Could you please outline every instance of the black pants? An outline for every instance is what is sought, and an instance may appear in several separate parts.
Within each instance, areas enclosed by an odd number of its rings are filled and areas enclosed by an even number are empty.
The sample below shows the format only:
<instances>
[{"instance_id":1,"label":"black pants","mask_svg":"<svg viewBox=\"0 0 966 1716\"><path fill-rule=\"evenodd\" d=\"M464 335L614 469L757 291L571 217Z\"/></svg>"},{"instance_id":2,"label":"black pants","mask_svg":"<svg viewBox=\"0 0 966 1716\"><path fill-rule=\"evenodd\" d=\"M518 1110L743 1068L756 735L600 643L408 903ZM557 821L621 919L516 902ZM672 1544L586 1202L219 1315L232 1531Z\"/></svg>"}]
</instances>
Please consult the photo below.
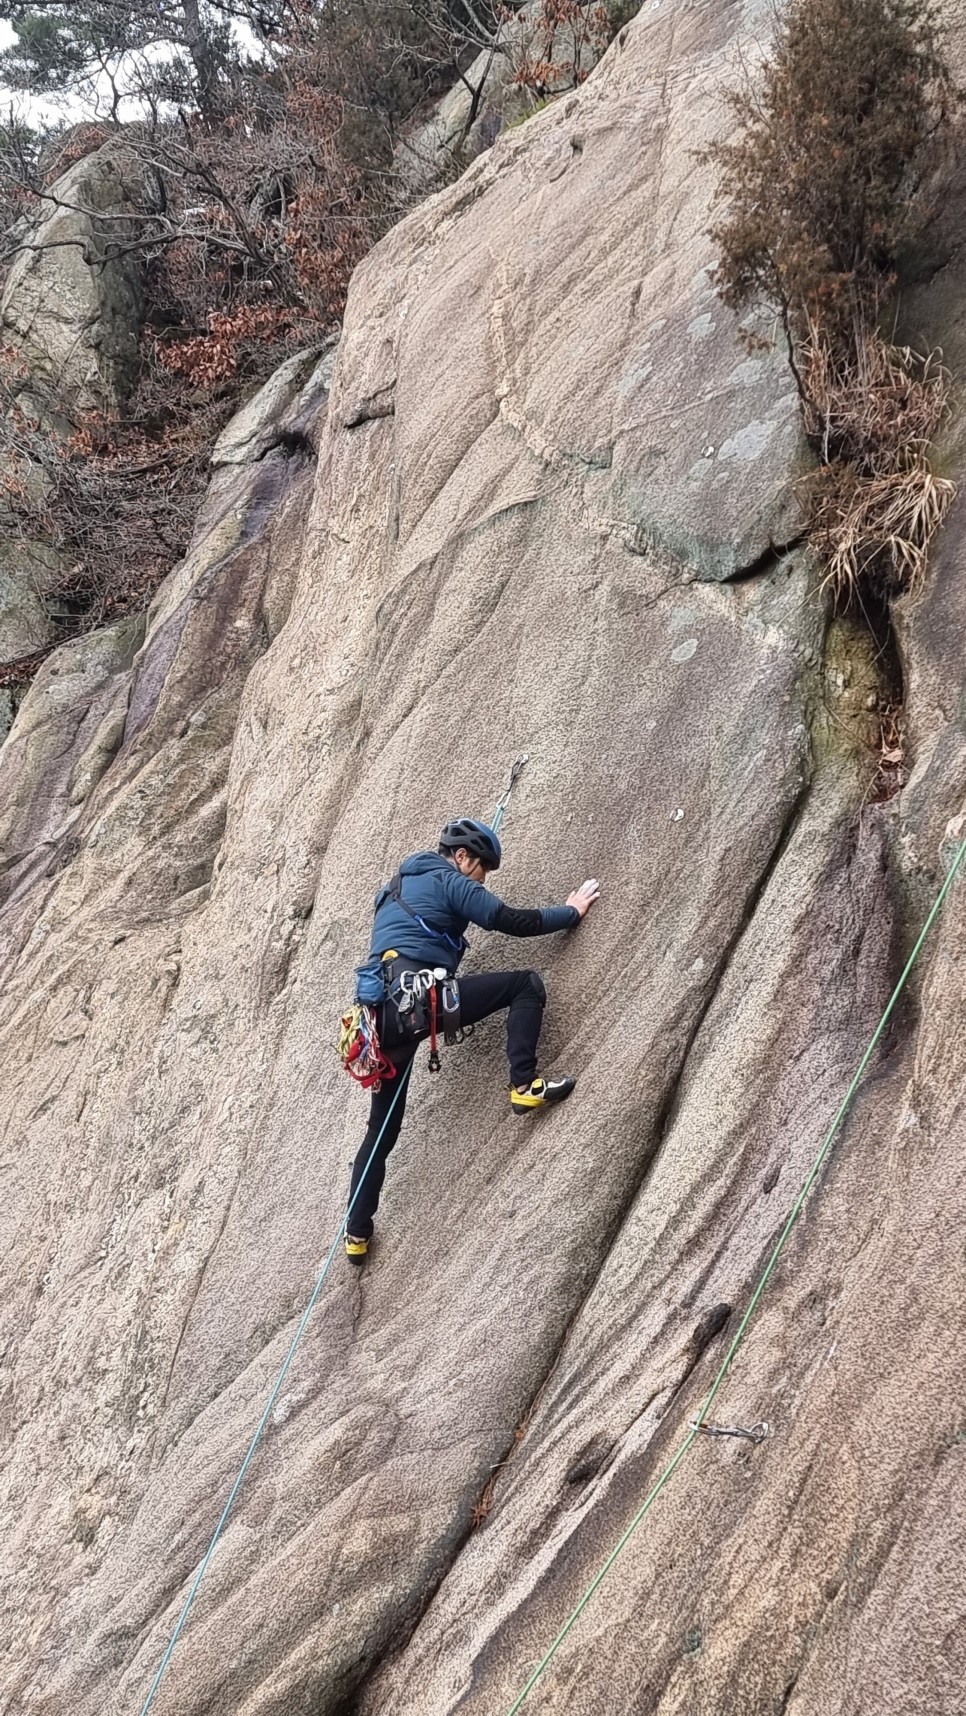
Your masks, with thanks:
<instances>
[{"instance_id":1,"label":"black pants","mask_svg":"<svg viewBox=\"0 0 966 1716\"><path fill-rule=\"evenodd\" d=\"M507 1048L512 1085L529 1085L537 1070L537 1048L546 997L544 985L538 974L530 969L468 976L459 980L461 1026L471 1025L508 1007ZM368 1126L352 1168L349 1202L360 1188L348 1218L348 1231L360 1238L370 1237L384 1179L387 1159L398 1138L406 1103L410 1077L400 1091L400 1082L417 1052L416 1042L397 1050L390 1046L387 1032L386 1051L398 1069L396 1078L383 1081L381 1089L372 1094ZM377 1151L366 1171L371 1153L384 1125Z\"/></svg>"}]
</instances>

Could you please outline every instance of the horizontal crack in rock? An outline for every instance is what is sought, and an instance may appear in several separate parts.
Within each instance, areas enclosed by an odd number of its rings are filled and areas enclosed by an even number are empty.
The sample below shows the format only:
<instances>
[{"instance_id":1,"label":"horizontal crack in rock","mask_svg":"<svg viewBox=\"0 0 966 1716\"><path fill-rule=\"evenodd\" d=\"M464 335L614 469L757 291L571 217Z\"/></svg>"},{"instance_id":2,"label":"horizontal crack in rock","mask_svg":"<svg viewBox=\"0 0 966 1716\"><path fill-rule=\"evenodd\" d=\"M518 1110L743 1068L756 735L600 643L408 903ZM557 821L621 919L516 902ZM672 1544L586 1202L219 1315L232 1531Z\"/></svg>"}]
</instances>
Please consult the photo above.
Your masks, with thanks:
<instances>
[{"instance_id":1,"label":"horizontal crack in rock","mask_svg":"<svg viewBox=\"0 0 966 1716\"><path fill-rule=\"evenodd\" d=\"M764 577L777 570L788 556L807 541L807 531L803 530L784 543L776 544L770 542L767 548L752 561L722 578L721 583L730 585Z\"/></svg>"}]
</instances>

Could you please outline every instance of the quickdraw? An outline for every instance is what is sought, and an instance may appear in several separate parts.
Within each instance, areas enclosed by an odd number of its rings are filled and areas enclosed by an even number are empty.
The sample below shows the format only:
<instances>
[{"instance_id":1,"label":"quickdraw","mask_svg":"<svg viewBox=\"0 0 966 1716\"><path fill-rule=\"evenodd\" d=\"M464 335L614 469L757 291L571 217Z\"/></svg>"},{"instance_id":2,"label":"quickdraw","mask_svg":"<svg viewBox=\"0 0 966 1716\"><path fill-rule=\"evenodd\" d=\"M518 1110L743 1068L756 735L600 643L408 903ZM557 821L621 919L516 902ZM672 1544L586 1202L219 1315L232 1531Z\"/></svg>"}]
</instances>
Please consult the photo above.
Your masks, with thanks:
<instances>
[{"instance_id":1,"label":"quickdraw","mask_svg":"<svg viewBox=\"0 0 966 1716\"><path fill-rule=\"evenodd\" d=\"M504 819L516 781L529 761L529 754L524 752L514 762L511 769L508 783L498 802L492 820L491 825L494 835L498 833Z\"/></svg>"},{"instance_id":2,"label":"quickdraw","mask_svg":"<svg viewBox=\"0 0 966 1716\"><path fill-rule=\"evenodd\" d=\"M395 1078L397 1069L383 1054L379 1041L376 1016L374 1008L356 1003L342 1016L338 1047L338 1054L347 1073L365 1088L377 1091L381 1086L382 1078Z\"/></svg>"},{"instance_id":3,"label":"quickdraw","mask_svg":"<svg viewBox=\"0 0 966 1716\"><path fill-rule=\"evenodd\" d=\"M765 1440L769 1431L768 1422L762 1421L748 1428L737 1426L724 1426L701 1420L691 1420L688 1427L693 1431L700 1432L712 1437L734 1437L747 1439L757 1446Z\"/></svg>"}]
</instances>

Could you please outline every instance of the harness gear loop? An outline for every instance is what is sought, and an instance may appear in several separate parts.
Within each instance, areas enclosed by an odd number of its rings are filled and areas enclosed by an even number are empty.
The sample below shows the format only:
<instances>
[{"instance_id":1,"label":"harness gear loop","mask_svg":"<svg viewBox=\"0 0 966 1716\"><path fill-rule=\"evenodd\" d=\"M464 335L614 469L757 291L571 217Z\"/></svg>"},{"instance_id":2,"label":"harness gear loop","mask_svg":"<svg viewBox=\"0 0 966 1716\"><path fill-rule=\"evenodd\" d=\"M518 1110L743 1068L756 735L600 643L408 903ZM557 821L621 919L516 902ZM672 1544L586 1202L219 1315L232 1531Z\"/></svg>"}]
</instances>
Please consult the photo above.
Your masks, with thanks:
<instances>
[{"instance_id":1,"label":"harness gear loop","mask_svg":"<svg viewBox=\"0 0 966 1716\"><path fill-rule=\"evenodd\" d=\"M459 985L457 979L448 979L441 986L440 993L444 1038L447 1047L463 1042L465 1034L461 1026L461 1009Z\"/></svg>"},{"instance_id":2,"label":"harness gear loop","mask_svg":"<svg viewBox=\"0 0 966 1716\"><path fill-rule=\"evenodd\" d=\"M494 835L498 833L508 806L515 783L529 761L529 754L524 752L519 755L512 765L508 783L497 804L491 824Z\"/></svg>"},{"instance_id":3,"label":"harness gear loop","mask_svg":"<svg viewBox=\"0 0 966 1716\"><path fill-rule=\"evenodd\" d=\"M429 994L430 1026L430 1045L429 1068L430 1073L435 1073L441 1071L441 1063L437 1043L437 987L434 982Z\"/></svg>"},{"instance_id":4,"label":"harness gear loop","mask_svg":"<svg viewBox=\"0 0 966 1716\"><path fill-rule=\"evenodd\" d=\"M767 1421L761 1421L748 1428L737 1426L730 1427L715 1424L701 1420L691 1420L688 1426L690 1430L704 1433L713 1437L733 1437L749 1439L756 1447L765 1440L770 1430Z\"/></svg>"}]
</instances>

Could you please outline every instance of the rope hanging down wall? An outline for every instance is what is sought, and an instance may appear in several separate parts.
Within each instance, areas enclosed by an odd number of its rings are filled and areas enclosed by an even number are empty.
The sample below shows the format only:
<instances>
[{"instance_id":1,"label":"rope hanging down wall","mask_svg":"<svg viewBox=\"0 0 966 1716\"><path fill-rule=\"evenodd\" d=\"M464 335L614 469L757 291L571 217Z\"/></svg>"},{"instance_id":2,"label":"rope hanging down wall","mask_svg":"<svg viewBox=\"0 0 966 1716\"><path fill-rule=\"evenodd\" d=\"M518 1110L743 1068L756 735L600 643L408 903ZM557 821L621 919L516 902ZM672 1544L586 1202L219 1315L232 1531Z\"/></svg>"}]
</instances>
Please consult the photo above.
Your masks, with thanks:
<instances>
[{"instance_id":1,"label":"rope hanging down wall","mask_svg":"<svg viewBox=\"0 0 966 1716\"><path fill-rule=\"evenodd\" d=\"M802 1208L819 1175L868 1064L880 1040L927 937L966 854L966 838L959 846L949 871L814 1162L776 1242L733 1339L696 1418L691 1423L689 1433L652 1486L632 1520L564 1623L506 1715L516 1716L555 1655L671 1477L703 1429L708 1412L717 1397Z\"/></svg>"}]
</instances>

